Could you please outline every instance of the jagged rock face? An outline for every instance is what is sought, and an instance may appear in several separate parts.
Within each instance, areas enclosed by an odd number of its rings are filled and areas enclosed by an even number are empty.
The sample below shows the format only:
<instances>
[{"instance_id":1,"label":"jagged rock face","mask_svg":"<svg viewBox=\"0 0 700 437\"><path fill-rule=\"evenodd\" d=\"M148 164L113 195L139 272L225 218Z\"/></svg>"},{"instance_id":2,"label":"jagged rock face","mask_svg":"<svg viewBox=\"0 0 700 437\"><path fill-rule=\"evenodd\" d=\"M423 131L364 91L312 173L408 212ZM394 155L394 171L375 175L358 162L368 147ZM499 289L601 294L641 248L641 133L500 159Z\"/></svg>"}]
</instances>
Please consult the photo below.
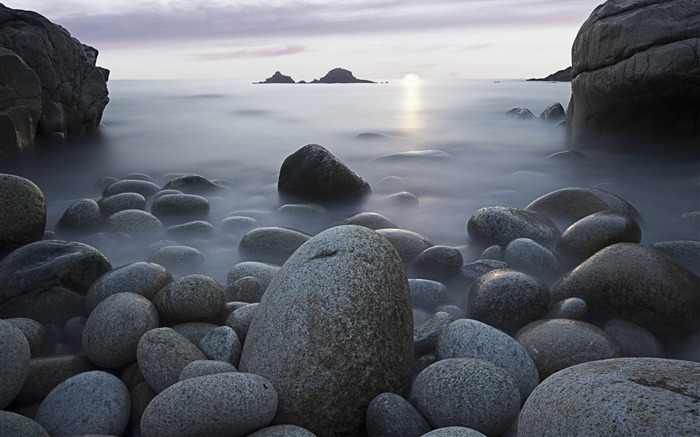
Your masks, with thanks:
<instances>
[{"instance_id":1,"label":"jagged rock face","mask_svg":"<svg viewBox=\"0 0 700 437\"><path fill-rule=\"evenodd\" d=\"M658 138L679 140L697 147L700 143L700 30L700 9L696 0L610 0L596 8L580 30L572 47L572 96L567 112L567 125L574 141L580 143L592 133L616 134L637 138Z\"/></svg>"},{"instance_id":2,"label":"jagged rock face","mask_svg":"<svg viewBox=\"0 0 700 437\"><path fill-rule=\"evenodd\" d=\"M14 150L29 146L33 143L36 128L41 112L41 85L38 77L17 54L9 50L0 48L0 156L10 153Z\"/></svg>"},{"instance_id":3,"label":"jagged rock face","mask_svg":"<svg viewBox=\"0 0 700 437\"><path fill-rule=\"evenodd\" d=\"M41 112L36 129L39 134L50 136L64 137L69 134L94 131L99 127L104 108L108 102L106 83L109 71L96 66L98 50L82 44L63 28L51 22L39 14L29 11L14 10L0 5L0 47L15 53L39 78L41 89ZM33 122L30 117L35 106L28 105L28 117L21 121L14 122L15 127ZM5 138L8 124L0 121L0 137ZM0 108L7 107L7 97L3 92L0 96ZM31 142L31 138L22 137L17 143L21 146ZM6 51L1 70L6 69L4 59L9 59Z\"/></svg>"}]
</instances>

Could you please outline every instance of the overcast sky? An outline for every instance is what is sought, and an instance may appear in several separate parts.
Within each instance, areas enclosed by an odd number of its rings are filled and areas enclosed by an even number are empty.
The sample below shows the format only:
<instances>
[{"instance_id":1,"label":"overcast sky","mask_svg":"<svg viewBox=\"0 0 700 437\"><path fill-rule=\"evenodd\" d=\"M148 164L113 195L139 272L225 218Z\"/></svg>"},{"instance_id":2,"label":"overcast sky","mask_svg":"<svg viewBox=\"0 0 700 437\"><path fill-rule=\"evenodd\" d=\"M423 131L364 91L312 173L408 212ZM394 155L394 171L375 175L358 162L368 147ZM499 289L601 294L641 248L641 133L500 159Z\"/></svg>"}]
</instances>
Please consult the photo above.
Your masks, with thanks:
<instances>
[{"instance_id":1,"label":"overcast sky","mask_svg":"<svg viewBox=\"0 0 700 437\"><path fill-rule=\"evenodd\" d=\"M335 0L220 0L198 1L162 0L156 1L122 0L10 0L2 2L9 8L35 10L64 27L82 42L100 49L98 64L111 70L111 79L225 79L262 80L279 70L297 80L318 78L334 67L348 68L356 77L377 80L397 79L411 73L427 79L472 78L519 78L540 77L570 65L570 51L573 40L581 25L602 0Z\"/></svg>"}]
</instances>

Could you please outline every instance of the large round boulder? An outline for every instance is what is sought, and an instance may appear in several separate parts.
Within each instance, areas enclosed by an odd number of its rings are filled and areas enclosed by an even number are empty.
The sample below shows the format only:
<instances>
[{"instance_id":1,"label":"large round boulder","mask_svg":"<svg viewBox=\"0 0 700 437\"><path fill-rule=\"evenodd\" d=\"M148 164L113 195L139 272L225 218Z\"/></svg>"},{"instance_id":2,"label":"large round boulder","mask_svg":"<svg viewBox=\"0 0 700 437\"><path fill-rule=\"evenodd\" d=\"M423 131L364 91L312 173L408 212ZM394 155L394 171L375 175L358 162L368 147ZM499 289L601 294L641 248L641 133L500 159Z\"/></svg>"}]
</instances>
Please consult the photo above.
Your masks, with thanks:
<instances>
[{"instance_id":1,"label":"large round boulder","mask_svg":"<svg viewBox=\"0 0 700 437\"><path fill-rule=\"evenodd\" d=\"M144 412L140 424L141 433L145 437L167 437L175 435L185 437L212 436L221 436L242 437L268 424L274 417L277 405L277 395L272 384L261 376L245 373L227 372L186 379L177 383L162 391L149 403Z\"/></svg>"},{"instance_id":2,"label":"large round boulder","mask_svg":"<svg viewBox=\"0 0 700 437\"><path fill-rule=\"evenodd\" d=\"M570 297L578 297L584 299L592 311L619 318L627 319L654 330L687 330L700 326L700 278L663 253L641 245L629 243L619 243L607 247L592 256L567 275L552 288L552 294L555 301Z\"/></svg>"},{"instance_id":3,"label":"large round boulder","mask_svg":"<svg viewBox=\"0 0 700 437\"><path fill-rule=\"evenodd\" d=\"M585 363L561 371L551 376L537 387L524 405L519 418L517 435L522 437L550 435L579 437L597 435L671 436L696 435L700 429L700 363L656 358L621 358Z\"/></svg>"},{"instance_id":4,"label":"large round boulder","mask_svg":"<svg viewBox=\"0 0 700 437\"><path fill-rule=\"evenodd\" d=\"M46 223L46 205L43 193L34 183L24 177L6 174L0 174L0 217L0 259L18 247L40 240L44 232Z\"/></svg>"},{"instance_id":5,"label":"large round boulder","mask_svg":"<svg viewBox=\"0 0 700 437\"><path fill-rule=\"evenodd\" d=\"M354 172L322 146L315 144L308 144L286 158L281 167L278 182L278 190L280 194L311 201L329 201L354 200L368 195L371 191L369 184L360 176Z\"/></svg>"},{"instance_id":6,"label":"large round boulder","mask_svg":"<svg viewBox=\"0 0 700 437\"><path fill-rule=\"evenodd\" d=\"M698 6L696 0L673 0L669 1L645 0L622 2L611 0L596 8L578 32L572 47L572 96L567 112L567 125L575 141L585 141L591 131L642 138L653 137L686 141L689 147L697 148L700 132L697 128L700 117L700 108L697 103L700 99L700 22L697 18Z\"/></svg>"},{"instance_id":7,"label":"large round boulder","mask_svg":"<svg viewBox=\"0 0 700 437\"><path fill-rule=\"evenodd\" d=\"M364 227L349 225L332 228L317 235L298 249L283 266L264 294L247 334L240 363L240 370L261 375L271 382L280 397L275 423L293 423L321 435L358 435L364 431L366 409L374 397L383 392L407 393L410 384L412 368L412 314L410 293L402 261L390 243L375 232Z\"/></svg>"}]
</instances>

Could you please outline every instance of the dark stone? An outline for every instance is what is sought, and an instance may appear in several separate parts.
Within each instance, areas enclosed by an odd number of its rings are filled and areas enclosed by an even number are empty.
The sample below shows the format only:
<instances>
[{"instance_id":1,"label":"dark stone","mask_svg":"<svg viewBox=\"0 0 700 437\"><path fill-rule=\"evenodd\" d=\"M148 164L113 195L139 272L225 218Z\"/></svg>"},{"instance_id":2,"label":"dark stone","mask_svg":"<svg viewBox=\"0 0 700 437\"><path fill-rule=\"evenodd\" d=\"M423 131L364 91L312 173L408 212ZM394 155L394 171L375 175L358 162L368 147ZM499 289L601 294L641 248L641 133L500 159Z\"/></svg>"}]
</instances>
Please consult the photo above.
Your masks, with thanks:
<instances>
[{"instance_id":1,"label":"dark stone","mask_svg":"<svg viewBox=\"0 0 700 437\"><path fill-rule=\"evenodd\" d=\"M257 82L257 84L277 84L296 83L290 76L283 75L277 70L273 75L265 80L266 81Z\"/></svg>"},{"instance_id":2,"label":"dark stone","mask_svg":"<svg viewBox=\"0 0 700 437\"><path fill-rule=\"evenodd\" d=\"M325 76L319 79L315 79L310 83L324 83L328 84L335 83L377 83L372 81L368 80L359 79L355 78L353 74L348 70L340 68L334 68L328 72Z\"/></svg>"},{"instance_id":3,"label":"dark stone","mask_svg":"<svg viewBox=\"0 0 700 437\"><path fill-rule=\"evenodd\" d=\"M567 82L571 82L571 75L572 67L568 67L558 71L547 76L543 78L531 78L527 81L548 81Z\"/></svg>"}]
</instances>

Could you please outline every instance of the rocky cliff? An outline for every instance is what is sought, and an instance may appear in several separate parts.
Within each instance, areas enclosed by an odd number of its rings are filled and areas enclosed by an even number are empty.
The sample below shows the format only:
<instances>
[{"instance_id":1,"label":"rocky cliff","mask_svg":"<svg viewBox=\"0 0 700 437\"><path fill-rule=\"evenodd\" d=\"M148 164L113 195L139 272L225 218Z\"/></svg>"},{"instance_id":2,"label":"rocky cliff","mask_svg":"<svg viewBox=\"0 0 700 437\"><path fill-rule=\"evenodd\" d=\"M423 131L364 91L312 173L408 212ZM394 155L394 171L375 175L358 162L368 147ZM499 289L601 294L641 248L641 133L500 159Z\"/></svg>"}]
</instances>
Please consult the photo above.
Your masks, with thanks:
<instances>
[{"instance_id":1,"label":"rocky cliff","mask_svg":"<svg viewBox=\"0 0 700 437\"><path fill-rule=\"evenodd\" d=\"M527 81L551 81L566 82L571 81L571 73L572 67L568 67L558 71L547 76L543 78L531 78Z\"/></svg>"},{"instance_id":2,"label":"rocky cliff","mask_svg":"<svg viewBox=\"0 0 700 437\"><path fill-rule=\"evenodd\" d=\"M82 44L65 29L34 12L10 9L0 4L0 154L9 154L33 144L35 134L56 137L64 137L70 134L95 131L99 126L104 109L109 100L107 86L109 71L95 65L99 53L95 48Z\"/></svg>"}]
</instances>

